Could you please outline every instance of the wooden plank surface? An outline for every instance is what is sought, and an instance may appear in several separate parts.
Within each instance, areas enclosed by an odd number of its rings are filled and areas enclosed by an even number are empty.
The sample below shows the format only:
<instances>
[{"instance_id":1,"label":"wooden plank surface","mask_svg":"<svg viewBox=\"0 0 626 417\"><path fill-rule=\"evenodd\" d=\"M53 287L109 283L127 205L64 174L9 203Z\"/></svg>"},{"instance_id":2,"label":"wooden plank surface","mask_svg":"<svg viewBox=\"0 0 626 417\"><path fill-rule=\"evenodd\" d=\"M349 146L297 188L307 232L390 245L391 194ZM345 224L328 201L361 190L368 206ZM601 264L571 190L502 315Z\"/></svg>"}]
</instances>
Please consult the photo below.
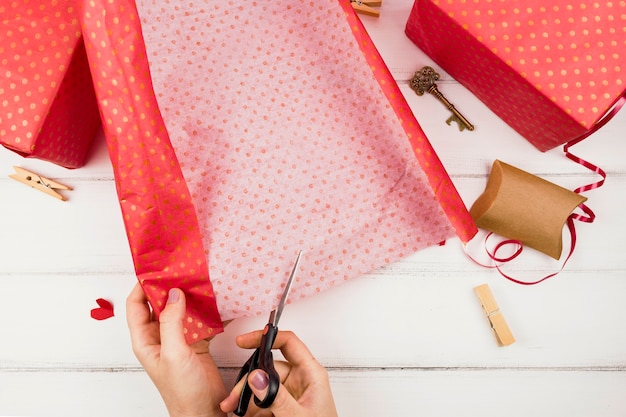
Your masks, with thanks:
<instances>
[{"instance_id":1,"label":"wooden plank surface","mask_svg":"<svg viewBox=\"0 0 626 417\"><path fill-rule=\"evenodd\" d=\"M626 384L624 373L599 371L501 370L477 369L457 370L409 369L405 370L330 370L330 378L340 416L385 416L398 415L446 417L496 415L505 412L510 417L545 416L622 416L626 405L625 397L615 389ZM39 373L3 373L0 397L3 407L3 416L44 416L49 417L82 416L104 417L115 416L140 416L167 417L156 390L146 375L140 372L43 372Z\"/></svg>"},{"instance_id":2,"label":"wooden plank surface","mask_svg":"<svg viewBox=\"0 0 626 417\"><path fill-rule=\"evenodd\" d=\"M309 299L290 304L281 325L297 332L329 371L341 417L380 415L464 416L622 416L626 414L626 303L626 244L623 239L626 178L625 150L626 111L621 111L607 126L574 149L575 153L604 168L608 175L604 187L585 193L598 219L592 224L578 224L576 252L561 274L537 286L525 287L507 281L495 271L478 266L468 258L457 240L426 250ZM116 196L110 163L101 135L86 167L71 171L36 160L27 160L0 148L0 189L3 198L0 207L0 287L3 297L0 307L0 416L166 416L159 396L131 352L124 314L125 297L136 282ZM468 207L483 191L492 161L497 158L570 189L599 179L595 174L565 158L560 148L541 154L511 129L463 87L443 72L440 89L477 127L475 132L461 132L445 123L449 112L431 96L417 97L407 85L414 70L433 63L403 35L411 0L390 0L383 4L380 19L366 17L362 19ZM228 382L249 354L234 347L234 335L262 327L265 317L235 320L213 343L212 351ZM472 288L488 282L517 342L509 347L498 347ZM59 202L9 179L13 164L26 167L74 187L66 203ZM532 279L560 269L560 263L526 249L522 259L505 268L517 276ZM98 323L88 313L100 296L114 302L116 317ZM477 257L485 257L480 242L473 242L468 250Z\"/></svg>"}]
</instances>

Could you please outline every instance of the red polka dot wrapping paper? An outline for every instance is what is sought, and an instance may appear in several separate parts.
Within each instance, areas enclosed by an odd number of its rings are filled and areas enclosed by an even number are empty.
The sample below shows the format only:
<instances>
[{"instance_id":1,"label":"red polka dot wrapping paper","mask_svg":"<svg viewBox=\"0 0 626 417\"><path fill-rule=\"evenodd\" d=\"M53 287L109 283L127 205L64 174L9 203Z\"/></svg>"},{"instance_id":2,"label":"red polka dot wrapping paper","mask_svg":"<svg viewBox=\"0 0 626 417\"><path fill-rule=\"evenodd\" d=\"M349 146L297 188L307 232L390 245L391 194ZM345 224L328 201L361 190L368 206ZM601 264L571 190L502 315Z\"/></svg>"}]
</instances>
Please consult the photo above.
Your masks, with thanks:
<instances>
[{"instance_id":1,"label":"red polka dot wrapping paper","mask_svg":"<svg viewBox=\"0 0 626 417\"><path fill-rule=\"evenodd\" d=\"M69 168L77 168L84 165L91 144L101 123L82 38L76 5L74 1L53 0L15 0L0 3L0 144L24 156L39 158Z\"/></svg>"},{"instance_id":2,"label":"red polka dot wrapping paper","mask_svg":"<svg viewBox=\"0 0 626 417\"><path fill-rule=\"evenodd\" d=\"M477 231L458 193L348 1L324 0L312 2L281 0L271 2L208 0L181 3L144 0L112 3L94 0L83 2L84 31L126 225L139 279L158 313L169 287L185 282L197 293L197 313L208 312L211 287L221 320L266 314L277 304L299 249L304 253L290 296L292 302L315 294L452 237L468 241ZM207 335L188 325L200 337ZM190 316L190 321L207 322Z\"/></svg>"},{"instance_id":3,"label":"red polka dot wrapping paper","mask_svg":"<svg viewBox=\"0 0 626 417\"><path fill-rule=\"evenodd\" d=\"M416 0L406 24L406 35L442 68L471 91L495 113L541 151L546 151L580 136L593 129L595 125L626 92L626 1L514 0Z\"/></svg>"}]
</instances>

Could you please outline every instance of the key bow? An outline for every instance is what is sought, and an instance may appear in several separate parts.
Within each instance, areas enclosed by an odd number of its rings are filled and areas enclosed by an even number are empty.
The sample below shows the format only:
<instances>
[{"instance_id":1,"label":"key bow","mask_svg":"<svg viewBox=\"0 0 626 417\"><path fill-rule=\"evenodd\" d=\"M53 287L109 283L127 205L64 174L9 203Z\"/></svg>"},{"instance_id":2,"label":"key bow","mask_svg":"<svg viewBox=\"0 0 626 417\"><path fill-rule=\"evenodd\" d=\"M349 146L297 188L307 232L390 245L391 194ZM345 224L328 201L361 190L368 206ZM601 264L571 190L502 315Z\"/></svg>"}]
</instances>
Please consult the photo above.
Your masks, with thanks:
<instances>
[{"instance_id":1,"label":"key bow","mask_svg":"<svg viewBox=\"0 0 626 417\"><path fill-rule=\"evenodd\" d=\"M439 79L440 75L433 68L429 66L425 66L414 74L414 75L410 81L410 87L415 91L417 95L421 96L428 91L430 93L433 88L436 89L435 81Z\"/></svg>"}]
</instances>

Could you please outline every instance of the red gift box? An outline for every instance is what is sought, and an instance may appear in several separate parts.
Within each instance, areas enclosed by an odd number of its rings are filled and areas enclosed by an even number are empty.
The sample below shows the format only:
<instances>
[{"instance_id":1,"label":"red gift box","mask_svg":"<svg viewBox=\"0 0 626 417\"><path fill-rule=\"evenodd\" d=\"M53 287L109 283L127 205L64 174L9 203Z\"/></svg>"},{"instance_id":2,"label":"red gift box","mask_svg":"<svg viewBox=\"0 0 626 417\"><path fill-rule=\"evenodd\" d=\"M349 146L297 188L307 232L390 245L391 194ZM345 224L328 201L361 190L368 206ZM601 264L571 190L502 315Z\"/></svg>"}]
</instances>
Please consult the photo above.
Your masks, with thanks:
<instances>
[{"instance_id":1,"label":"red gift box","mask_svg":"<svg viewBox=\"0 0 626 417\"><path fill-rule=\"evenodd\" d=\"M76 168L84 165L88 150L100 124L99 114L78 18L78 11L73 1L49 0L19 0L0 6L0 144L24 156L39 158L69 168Z\"/></svg>"},{"instance_id":2,"label":"red gift box","mask_svg":"<svg viewBox=\"0 0 626 417\"><path fill-rule=\"evenodd\" d=\"M494 112L541 151L546 151L592 131L594 127L626 92L626 1L600 2L583 1L579 2L533 0L497 2L485 0L415 0L406 27L406 35L442 68L471 91Z\"/></svg>"}]
</instances>

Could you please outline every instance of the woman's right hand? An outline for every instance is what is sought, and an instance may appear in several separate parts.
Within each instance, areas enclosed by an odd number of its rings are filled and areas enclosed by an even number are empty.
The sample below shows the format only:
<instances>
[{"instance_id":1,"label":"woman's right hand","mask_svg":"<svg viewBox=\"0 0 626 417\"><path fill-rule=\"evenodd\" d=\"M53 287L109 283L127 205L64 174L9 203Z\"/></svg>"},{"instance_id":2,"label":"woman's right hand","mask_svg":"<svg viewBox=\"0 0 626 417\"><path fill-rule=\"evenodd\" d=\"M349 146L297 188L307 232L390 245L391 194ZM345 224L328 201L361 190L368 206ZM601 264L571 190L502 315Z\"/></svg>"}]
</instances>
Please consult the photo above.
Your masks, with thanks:
<instances>
[{"instance_id":1,"label":"woman's right hand","mask_svg":"<svg viewBox=\"0 0 626 417\"><path fill-rule=\"evenodd\" d=\"M281 383L276 397L272 405L265 409L259 409L252 400L245 416L306 417L313 416L338 417L331 390L327 371L314 357L306 346L292 331L279 331L273 347L280 350L287 361L276 361L275 367L281 378ZM260 370L255 370L249 374L248 383L256 398L265 398L268 384L268 378L266 373ZM222 411L231 412L236 409L245 379L244 377L220 404ZM260 330L238 336L236 342L242 348L254 349L259 346L263 332Z\"/></svg>"}]
</instances>

